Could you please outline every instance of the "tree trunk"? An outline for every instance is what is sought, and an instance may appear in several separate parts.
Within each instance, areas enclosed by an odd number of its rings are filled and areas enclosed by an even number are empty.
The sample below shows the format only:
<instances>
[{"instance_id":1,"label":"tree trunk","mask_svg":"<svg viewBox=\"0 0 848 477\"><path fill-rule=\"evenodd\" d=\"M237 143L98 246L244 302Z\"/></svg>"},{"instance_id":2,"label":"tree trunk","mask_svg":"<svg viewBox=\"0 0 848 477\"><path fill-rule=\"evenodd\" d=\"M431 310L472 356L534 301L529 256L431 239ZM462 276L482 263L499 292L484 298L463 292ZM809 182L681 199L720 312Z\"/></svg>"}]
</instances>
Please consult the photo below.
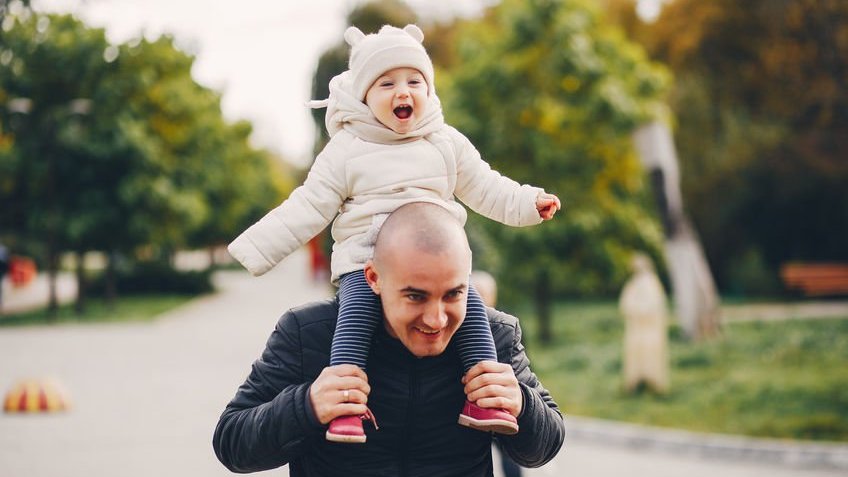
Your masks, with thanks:
<instances>
[{"instance_id":1,"label":"tree trunk","mask_svg":"<svg viewBox=\"0 0 848 477\"><path fill-rule=\"evenodd\" d=\"M666 259L674 294L674 303L677 316L686 337L696 341L717 337L721 334L720 303L710 271L696 234L685 219L679 228L680 232L666 240Z\"/></svg>"},{"instance_id":2,"label":"tree trunk","mask_svg":"<svg viewBox=\"0 0 848 477\"><path fill-rule=\"evenodd\" d=\"M84 314L86 307L86 297L87 287L84 262L85 252L79 251L76 254L76 269L77 295L75 305L75 311L78 316L80 316Z\"/></svg>"},{"instance_id":3,"label":"tree trunk","mask_svg":"<svg viewBox=\"0 0 848 477\"><path fill-rule=\"evenodd\" d=\"M48 251L48 283L49 295L47 311L49 321L53 321L56 319L58 312L57 276L58 272L58 255L51 245Z\"/></svg>"},{"instance_id":4,"label":"tree trunk","mask_svg":"<svg viewBox=\"0 0 848 477\"><path fill-rule=\"evenodd\" d=\"M114 308L117 295L116 276L116 254L112 250L108 255L106 271L105 296L106 305L110 308Z\"/></svg>"},{"instance_id":5,"label":"tree trunk","mask_svg":"<svg viewBox=\"0 0 848 477\"><path fill-rule=\"evenodd\" d=\"M553 335L551 324L551 294L549 277L547 270L543 268L538 272L535 289L535 306L539 324L540 342L546 344L551 343Z\"/></svg>"},{"instance_id":6,"label":"tree trunk","mask_svg":"<svg viewBox=\"0 0 848 477\"><path fill-rule=\"evenodd\" d=\"M720 334L720 300L712 276L697 235L685 214L680 184L677 154L669 128L660 122L654 122L642 126L634 133L634 142L643 164L650 173L654 194L663 224L665 236L665 251L667 266L670 274L676 313L684 333L689 339L698 340L711 338Z\"/></svg>"}]
</instances>

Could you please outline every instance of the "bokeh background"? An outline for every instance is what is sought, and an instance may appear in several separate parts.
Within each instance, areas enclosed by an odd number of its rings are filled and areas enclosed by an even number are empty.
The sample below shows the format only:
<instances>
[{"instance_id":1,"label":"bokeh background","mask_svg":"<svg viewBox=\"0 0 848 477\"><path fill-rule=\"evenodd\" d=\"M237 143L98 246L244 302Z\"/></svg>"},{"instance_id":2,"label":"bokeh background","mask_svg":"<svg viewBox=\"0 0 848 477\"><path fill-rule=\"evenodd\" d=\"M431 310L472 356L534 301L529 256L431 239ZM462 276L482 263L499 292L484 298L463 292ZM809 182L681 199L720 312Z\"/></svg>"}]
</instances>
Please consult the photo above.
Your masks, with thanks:
<instances>
[{"instance_id":1,"label":"bokeh background","mask_svg":"<svg viewBox=\"0 0 848 477\"><path fill-rule=\"evenodd\" d=\"M326 281L328 234L323 233L283 266L288 271L265 309L251 299L235 299L255 284L226 255L225 244L286 197L302 181L314 155L327 143L322 110L309 112L302 102L326 97L328 80L346 68L348 50L340 35L349 24L371 33L384 24L420 24L436 70L436 86L448 123L465 133L495 170L558 194L566 206L556 219L536 228L513 229L472 214L467 226L477 269L489 271L498 281L498 306L520 317L534 367L567 413L589 418L808 444L815 441L838 453L848 438L848 65L848 3L832 0L600 0L407 1L225 2L40 1L2 0L0 4L0 262L4 273L0 309L0 339L7 340L0 391L5 392L29 372L58 374L59 381L85 381L85 369L60 373L45 364L13 369L58 330L156 326L205 300L226 297L258 326L209 410L222 409L277 315L286 307L332 293ZM617 301L638 253L649 258L668 296L661 313L672 386L664 390L623 387L625 319ZM659 176L633 138L645 125L659 125L670 134L673 175ZM680 320L688 291L680 284L680 267L698 276L695 328ZM674 267L674 243L682 229L697 261ZM28 433L26 421L0 416L0 431ZM53 475L46 469L23 475Z\"/></svg>"}]
</instances>

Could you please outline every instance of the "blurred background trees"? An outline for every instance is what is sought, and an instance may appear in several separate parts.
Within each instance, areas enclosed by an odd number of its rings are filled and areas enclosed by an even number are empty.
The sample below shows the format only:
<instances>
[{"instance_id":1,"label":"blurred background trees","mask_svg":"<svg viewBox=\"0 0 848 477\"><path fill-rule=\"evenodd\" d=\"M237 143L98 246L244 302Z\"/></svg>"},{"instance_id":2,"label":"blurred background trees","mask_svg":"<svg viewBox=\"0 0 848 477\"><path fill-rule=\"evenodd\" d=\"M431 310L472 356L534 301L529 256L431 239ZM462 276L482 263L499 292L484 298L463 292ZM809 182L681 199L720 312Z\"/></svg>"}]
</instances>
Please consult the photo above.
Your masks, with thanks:
<instances>
[{"instance_id":1,"label":"blurred background trees","mask_svg":"<svg viewBox=\"0 0 848 477\"><path fill-rule=\"evenodd\" d=\"M619 23L658 60L668 65L677 77L669 100L677 119L676 136L682 166L683 192L719 285L725 293L744 295L780 294L779 265L791 261L848 261L848 98L848 2L797 0L755 0L750 2L679 0L667 3L654 23L641 22L633 12L636 3L630 0L612 1Z\"/></svg>"},{"instance_id":2,"label":"blurred background trees","mask_svg":"<svg viewBox=\"0 0 848 477\"><path fill-rule=\"evenodd\" d=\"M108 273L114 272L115 259L168 261L178 248L205 247L225 243L280 199L290 184L267 152L254 149L247 143L252 127L246 122L230 124L222 118L219 94L197 84L191 77L192 57L178 50L168 36L151 41L139 39L120 45L108 44L102 30L89 28L71 16L43 15L24 9L4 17L0 61L0 162L0 237L16 251L36 256L53 276L61 253L74 251L80 264L87 251L102 251L109 259ZM80 308L85 294L84 274L79 266Z\"/></svg>"},{"instance_id":3,"label":"blurred background trees","mask_svg":"<svg viewBox=\"0 0 848 477\"><path fill-rule=\"evenodd\" d=\"M460 60L441 89L447 121L466 134L493 168L520 182L534 184L562 197L565 212L554 220L537 227L519 230L473 217L474 225L484 228L501 257L496 273L501 281L513 285L503 295L508 300L532 298L541 322L541 339L550 337L549 322L552 300L558 296L608 296L617 293L629 274L629 261L633 251L645 251L659 258L662 239L643 172L632 147L631 134L634 128L658 114L668 78L661 66L650 63L640 48L629 42L618 30L607 27L600 13L589 2L540 0L526 1L506 0L487 14L482 22L463 25L456 46Z\"/></svg>"},{"instance_id":4,"label":"blurred background trees","mask_svg":"<svg viewBox=\"0 0 848 477\"><path fill-rule=\"evenodd\" d=\"M684 199L723 294L753 295L782 293L777 270L787 261L847 261L848 255L848 161L844 161L848 136L848 10L845 2L792 0L746 2L667 0L658 18L649 22L637 16L635 0L531 0L506 0L488 10L482 18L424 23L425 43L437 67L437 86L448 121L468 136L494 168L522 182L540 185L564 198L564 214L542 227L519 230L472 218L468 224L478 265L515 285L501 290L507 307L532 295L540 316L545 317L552 299L565 296L608 296L617 292L627 276L627 259L634 250L646 251L660 264L662 236L643 171L630 145L630 131L669 104L680 159ZM27 2L1 0L0 11L0 240L39 259L41 266L55 271L59 253L99 251L131 261L168 260L177 249L223 244L277 203L300 179L281 160L249 145L250 123L227 123L220 113L220 94L199 85L190 77L194 58L178 49L170 37L109 44L101 30L89 28L72 17L32 13ZM367 33L386 23L400 25L418 21L414 10L399 0L355 4L347 20ZM341 43L321 56L313 83L313 98L325 98L330 77L346 69L348 47ZM324 110L316 110L316 152L325 145Z\"/></svg>"},{"instance_id":5,"label":"blurred background trees","mask_svg":"<svg viewBox=\"0 0 848 477\"><path fill-rule=\"evenodd\" d=\"M448 121L466 134L495 168L522 182L538 184L566 199L563 217L539 228L516 230L473 219L468 223L479 266L516 285L503 290L505 305L525 299L530 291L542 317L553 296L602 296L617 293L627 274L626 259L633 250L646 250L661 264L661 235L641 167L635 160L628 135L638 123L661 116L659 104L669 104L681 166L684 201L698 231L721 293L746 296L775 296L784 292L777 269L788 261L845 261L848 256L848 165L846 154L848 115L848 7L845 3L792 0L747 2L679 0L664 1L660 16L651 22L639 18L635 0L607 0L599 2L541 0L524 2L506 0L488 10L484 18L425 24L425 43L437 67L437 86ZM384 23L402 25L415 19L398 1L382 11L383 1L362 5L348 20L368 33ZM347 47L343 43L323 56L314 81L313 97L324 98L329 78L346 68ZM323 111L315 111L316 124L323 133Z\"/></svg>"}]
</instances>

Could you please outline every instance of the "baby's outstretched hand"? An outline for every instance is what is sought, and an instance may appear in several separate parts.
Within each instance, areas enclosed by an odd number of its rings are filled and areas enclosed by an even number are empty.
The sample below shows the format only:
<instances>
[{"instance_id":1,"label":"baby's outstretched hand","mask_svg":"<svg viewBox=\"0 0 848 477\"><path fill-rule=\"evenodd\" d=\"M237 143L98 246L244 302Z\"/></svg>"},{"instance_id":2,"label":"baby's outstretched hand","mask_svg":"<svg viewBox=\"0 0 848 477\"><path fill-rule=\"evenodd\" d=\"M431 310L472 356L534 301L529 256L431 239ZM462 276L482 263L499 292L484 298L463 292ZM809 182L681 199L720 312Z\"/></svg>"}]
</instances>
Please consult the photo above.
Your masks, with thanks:
<instances>
[{"instance_id":1,"label":"baby's outstretched hand","mask_svg":"<svg viewBox=\"0 0 848 477\"><path fill-rule=\"evenodd\" d=\"M548 220L552 219L557 210L561 209L561 202L557 196L544 192L540 192L536 199L536 208L540 216L544 220Z\"/></svg>"}]
</instances>

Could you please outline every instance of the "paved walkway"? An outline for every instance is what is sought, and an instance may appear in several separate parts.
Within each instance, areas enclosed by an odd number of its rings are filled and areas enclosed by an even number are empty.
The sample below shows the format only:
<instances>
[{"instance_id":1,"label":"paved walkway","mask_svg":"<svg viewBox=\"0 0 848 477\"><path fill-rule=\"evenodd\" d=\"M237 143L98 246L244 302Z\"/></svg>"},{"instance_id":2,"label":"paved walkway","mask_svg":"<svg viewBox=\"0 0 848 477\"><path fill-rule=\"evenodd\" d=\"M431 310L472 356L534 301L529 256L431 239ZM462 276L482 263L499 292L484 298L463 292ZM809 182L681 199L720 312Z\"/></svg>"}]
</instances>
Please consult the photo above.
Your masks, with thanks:
<instances>
[{"instance_id":1,"label":"paved walkway","mask_svg":"<svg viewBox=\"0 0 848 477\"><path fill-rule=\"evenodd\" d=\"M252 278L241 272L225 272L216 277L223 292L193 301L151 323L127 324L63 325L44 327L0 328L0 391L5 392L20 378L54 377L63 384L74 402L71 412L53 415L0 415L0 477L27 477L170 476L179 477L232 475L216 461L211 448L211 434L218 415L249 371L250 364L258 356L278 316L289 307L328 295L328 287L305 280L307 263L304 253L297 253L263 278ZM846 475L846 469L812 469L802 460L788 461L712 451L701 439L681 438L672 432L638 431L635 438L631 427L572 418L565 450L544 468L525 471L528 476L577 476L581 477L632 476L742 477L747 476L793 477ZM285 468L263 474L287 476ZM845 452L847 446L839 446L833 455Z\"/></svg>"}]
</instances>

